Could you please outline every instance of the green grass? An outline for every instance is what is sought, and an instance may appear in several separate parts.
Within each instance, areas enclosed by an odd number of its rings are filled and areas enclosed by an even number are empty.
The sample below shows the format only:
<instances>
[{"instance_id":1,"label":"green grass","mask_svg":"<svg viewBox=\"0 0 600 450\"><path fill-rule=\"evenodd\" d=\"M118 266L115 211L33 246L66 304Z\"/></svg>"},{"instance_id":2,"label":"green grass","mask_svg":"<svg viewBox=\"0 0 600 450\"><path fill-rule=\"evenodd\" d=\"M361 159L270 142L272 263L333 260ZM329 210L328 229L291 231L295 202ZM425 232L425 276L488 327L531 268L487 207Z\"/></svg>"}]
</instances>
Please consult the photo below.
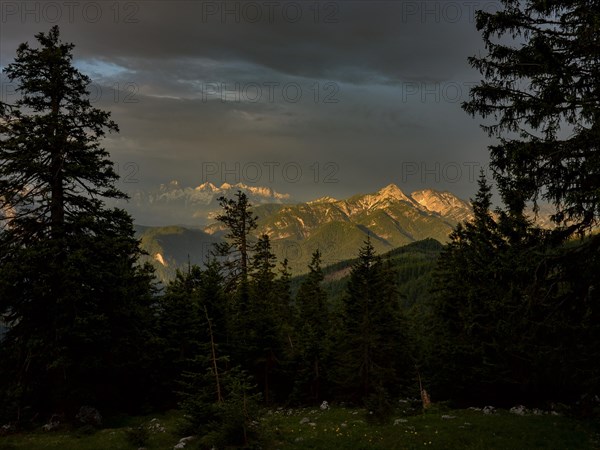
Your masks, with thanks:
<instances>
[{"instance_id":1,"label":"green grass","mask_svg":"<svg viewBox=\"0 0 600 450\"><path fill-rule=\"evenodd\" d=\"M4 437L0 437L0 450L35 450L39 449L50 450L129 450L143 447L149 450L157 450L172 449L181 436L177 434L178 424L181 419L181 414L177 412L166 413L168 414L143 417L132 417L114 418L108 421L107 427L97 431L89 436L74 429L61 429L51 432L37 431L24 434L17 434ZM138 428L140 425L149 430L149 441L144 445L136 445L128 441L128 430ZM148 429L152 423L152 418L157 418L160 426L164 427L164 432L156 429Z\"/></svg>"},{"instance_id":2,"label":"green grass","mask_svg":"<svg viewBox=\"0 0 600 450\"><path fill-rule=\"evenodd\" d=\"M271 413L264 421L275 442L272 448L353 450L364 449L479 449L483 450L502 449L599 449L598 429L591 423L579 421L565 417L548 415L538 416L518 416L505 411L500 411L492 415L485 415L480 411L462 410L439 411L410 416L395 415L389 425L380 426L368 425L365 421L365 410L334 408L324 412L317 409L296 410L290 415L285 411ZM309 418L310 424L299 424L303 417ZM396 418L404 421L393 425ZM445 420L442 415L455 416Z\"/></svg>"},{"instance_id":3,"label":"green grass","mask_svg":"<svg viewBox=\"0 0 600 450\"><path fill-rule=\"evenodd\" d=\"M393 417L388 425L367 425L365 410L346 408L332 408L324 412L317 408L268 410L262 421L269 449L333 449L337 450L384 449L477 449L485 450L504 449L550 449L571 450L600 448L598 423L577 420L563 416L543 415L518 416L505 411L499 411L492 415L485 415L480 411L435 409L424 414L404 415L400 412ZM181 414L174 412L165 415L118 419L108 423L108 427L90 435L82 435L73 430L19 434L0 438L0 450L16 449L97 450L127 450L139 448L127 441L127 430L141 425L147 428L155 416L166 431L151 431L145 448L149 450L158 449L172 449L181 436L177 434ZM300 423L304 417L309 419L308 423ZM191 449L196 448L191 442L186 448ZM455 416L445 420L442 415Z\"/></svg>"}]
</instances>

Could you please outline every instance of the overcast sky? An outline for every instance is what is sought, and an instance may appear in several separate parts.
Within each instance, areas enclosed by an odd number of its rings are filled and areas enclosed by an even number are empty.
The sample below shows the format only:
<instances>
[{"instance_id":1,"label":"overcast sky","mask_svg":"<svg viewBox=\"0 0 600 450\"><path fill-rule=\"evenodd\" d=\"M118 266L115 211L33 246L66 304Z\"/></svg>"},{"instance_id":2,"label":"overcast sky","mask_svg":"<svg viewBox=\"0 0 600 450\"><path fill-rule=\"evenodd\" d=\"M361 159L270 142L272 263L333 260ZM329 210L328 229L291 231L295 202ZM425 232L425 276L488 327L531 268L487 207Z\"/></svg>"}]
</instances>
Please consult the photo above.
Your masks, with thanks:
<instances>
[{"instance_id":1,"label":"overcast sky","mask_svg":"<svg viewBox=\"0 0 600 450\"><path fill-rule=\"evenodd\" d=\"M34 34L59 23L64 41L74 42L76 65L93 78L92 95L96 106L111 111L122 132L104 141L124 178L121 185L124 190L151 189L176 178L183 186L195 186L207 181L268 186L302 200L328 195L341 198L360 192L372 192L392 182L407 192L425 188L449 190L467 199L477 190L473 177L488 162L487 137L479 128L480 119L467 116L459 106L480 76L468 66L467 57L483 51L482 40L474 25L475 9L496 10L498 3L487 1L303 1L287 2L265 1L145 1L88 1L1 2L0 64L3 68L13 60L19 42L35 43ZM13 87L2 78L2 100L14 98Z\"/></svg>"}]
</instances>

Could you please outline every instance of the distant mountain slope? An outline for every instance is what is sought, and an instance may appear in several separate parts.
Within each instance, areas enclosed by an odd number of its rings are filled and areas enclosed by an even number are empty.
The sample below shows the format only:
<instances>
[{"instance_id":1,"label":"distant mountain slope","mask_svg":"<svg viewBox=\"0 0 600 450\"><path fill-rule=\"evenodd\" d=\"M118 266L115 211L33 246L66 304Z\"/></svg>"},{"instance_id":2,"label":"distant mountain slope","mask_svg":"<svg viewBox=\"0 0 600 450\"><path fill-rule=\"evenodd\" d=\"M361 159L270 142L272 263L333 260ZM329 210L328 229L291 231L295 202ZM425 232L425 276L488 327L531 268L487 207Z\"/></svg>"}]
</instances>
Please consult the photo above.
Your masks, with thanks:
<instances>
[{"instance_id":1,"label":"distant mountain slope","mask_svg":"<svg viewBox=\"0 0 600 450\"><path fill-rule=\"evenodd\" d=\"M154 265L158 279L162 281L167 281L174 278L177 269L184 269L188 263L201 265L204 261L213 245L218 239L199 230L186 228L178 226L158 227L149 227L135 225L136 236L141 240L141 247L149 254L142 258L142 262L149 261Z\"/></svg>"},{"instance_id":2,"label":"distant mountain slope","mask_svg":"<svg viewBox=\"0 0 600 450\"><path fill-rule=\"evenodd\" d=\"M381 255L383 259L389 259L397 275L398 288L403 304L409 307L419 302L429 295L432 273L435 268L443 246L440 242L433 239L425 239L392 250ZM349 276L352 267L357 259L353 258L324 267L324 288L328 293L331 304L335 305L341 301ZM293 292L296 291L306 275L300 275L292 279Z\"/></svg>"},{"instance_id":3,"label":"distant mountain slope","mask_svg":"<svg viewBox=\"0 0 600 450\"><path fill-rule=\"evenodd\" d=\"M368 235L378 253L384 253L406 244L430 238L444 243L458 221L470 218L472 213L470 205L450 193L424 189L407 196L397 185L391 184L374 193L356 195L344 200L325 197L307 203L291 204L256 204L252 209L259 218L256 235L267 233L271 238L274 251L280 261L287 258L294 274L304 273L314 250L319 249L323 256L323 264L328 265L353 258ZM208 254L208 247L222 238L224 230L221 224L213 222L201 231L181 227L139 228L143 246L150 255L164 280L173 275L176 267L184 267L187 263L189 253L191 262L201 262L203 257Z\"/></svg>"},{"instance_id":4,"label":"distant mountain slope","mask_svg":"<svg viewBox=\"0 0 600 450\"><path fill-rule=\"evenodd\" d=\"M131 200L118 204L135 217L136 223L148 225L161 226L168 220L170 224L180 224L186 226L205 226L212 218L214 214L220 212L218 197L223 196L230 198L239 190L243 191L249 198L252 204L257 205L268 203L282 203L291 201L289 194L281 194L267 187L253 186L248 186L241 183L235 184L224 183L219 187L209 182L203 183L196 187L182 187L178 181L174 180L166 184L161 184L157 190L145 191L136 191L130 194Z\"/></svg>"}]
</instances>

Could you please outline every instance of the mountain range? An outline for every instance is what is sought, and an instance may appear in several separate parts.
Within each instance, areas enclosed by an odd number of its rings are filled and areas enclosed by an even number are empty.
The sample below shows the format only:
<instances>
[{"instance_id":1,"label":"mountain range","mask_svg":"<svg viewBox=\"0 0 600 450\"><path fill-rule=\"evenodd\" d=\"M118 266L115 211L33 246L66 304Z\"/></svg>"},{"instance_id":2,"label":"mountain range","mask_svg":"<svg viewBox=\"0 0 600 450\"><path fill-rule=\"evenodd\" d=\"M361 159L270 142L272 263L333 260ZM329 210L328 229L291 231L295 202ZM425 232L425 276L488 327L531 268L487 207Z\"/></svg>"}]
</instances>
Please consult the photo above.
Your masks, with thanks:
<instances>
[{"instance_id":1,"label":"mountain range","mask_svg":"<svg viewBox=\"0 0 600 450\"><path fill-rule=\"evenodd\" d=\"M294 274L300 274L304 272L314 250L319 249L323 256L323 264L328 265L355 257L358 249L369 235L378 253L383 253L407 244L429 238L444 242L456 224L472 217L472 210L469 203L448 192L442 192L429 189L417 191L407 195L396 184L391 184L373 193L355 195L346 199L335 199L327 196L303 203L284 203L289 197L266 188L250 187L242 185L227 185L219 187L205 183L201 189L183 189L175 185L161 188L165 196L153 197L149 195L140 198L152 198L154 202L185 209L172 217L181 217L201 211L205 216L208 224L203 227L190 227L180 226L158 227L138 226L136 230L144 248L157 269L158 277L168 281L174 274L176 269L191 263L201 263L208 255L213 243L220 241L225 231L220 223L211 220L215 212L220 212L216 199L219 195L232 196L238 189L248 194L258 220L255 235L268 234L279 261L287 258ZM212 194L206 196L208 189Z\"/></svg>"},{"instance_id":2,"label":"mountain range","mask_svg":"<svg viewBox=\"0 0 600 450\"><path fill-rule=\"evenodd\" d=\"M146 225L155 226L163 223L164 218L168 217L171 224L177 224L194 227L207 225L215 213L221 212L218 199L221 195L231 199L239 189L246 193L253 205L293 202L289 194L281 194L268 187L250 186L240 183L234 184L224 183L219 187L207 181L195 187L182 187L177 180L173 180L168 183L159 185L158 189L148 191L138 190L130 193L130 200L119 205L130 212L137 222Z\"/></svg>"}]
</instances>

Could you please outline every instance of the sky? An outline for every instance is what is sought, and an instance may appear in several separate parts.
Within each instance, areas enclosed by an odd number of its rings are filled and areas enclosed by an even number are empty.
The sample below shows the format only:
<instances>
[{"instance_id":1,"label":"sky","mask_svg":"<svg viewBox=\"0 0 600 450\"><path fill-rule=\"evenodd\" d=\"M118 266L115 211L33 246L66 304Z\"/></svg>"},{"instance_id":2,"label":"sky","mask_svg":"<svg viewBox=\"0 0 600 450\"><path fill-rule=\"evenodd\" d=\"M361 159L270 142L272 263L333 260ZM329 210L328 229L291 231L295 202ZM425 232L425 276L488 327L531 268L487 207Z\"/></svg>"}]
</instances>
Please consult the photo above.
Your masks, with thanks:
<instances>
[{"instance_id":1,"label":"sky","mask_svg":"<svg viewBox=\"0 0 600 450\"><path fill-rule=\"evenodd\" d=\"M145 1L1 1L0 6L0 66L4 67L14 59L16 47L25 40L35 45L34 34L59 24L63 40L75 44L74 63L94 80L89 90L94 106L110 111L121 130L104 141L121 175L120 188L128 192L153 189L172 180L193 187L207 181L219 185L225 182L271 187L302 202L326 195L338 198L375 191L392 182L406 192L428 188L450 191L466 199L475 195L478 169L487 167L489 139L480 128L481 118L468 116L460 106L481 76L468 65L467 58L486 51L475 23L475 10L497 11L499 3L488 1ZM14 86L2 75L2 101L15 99Z\"/></svg>"}]
</instances>

